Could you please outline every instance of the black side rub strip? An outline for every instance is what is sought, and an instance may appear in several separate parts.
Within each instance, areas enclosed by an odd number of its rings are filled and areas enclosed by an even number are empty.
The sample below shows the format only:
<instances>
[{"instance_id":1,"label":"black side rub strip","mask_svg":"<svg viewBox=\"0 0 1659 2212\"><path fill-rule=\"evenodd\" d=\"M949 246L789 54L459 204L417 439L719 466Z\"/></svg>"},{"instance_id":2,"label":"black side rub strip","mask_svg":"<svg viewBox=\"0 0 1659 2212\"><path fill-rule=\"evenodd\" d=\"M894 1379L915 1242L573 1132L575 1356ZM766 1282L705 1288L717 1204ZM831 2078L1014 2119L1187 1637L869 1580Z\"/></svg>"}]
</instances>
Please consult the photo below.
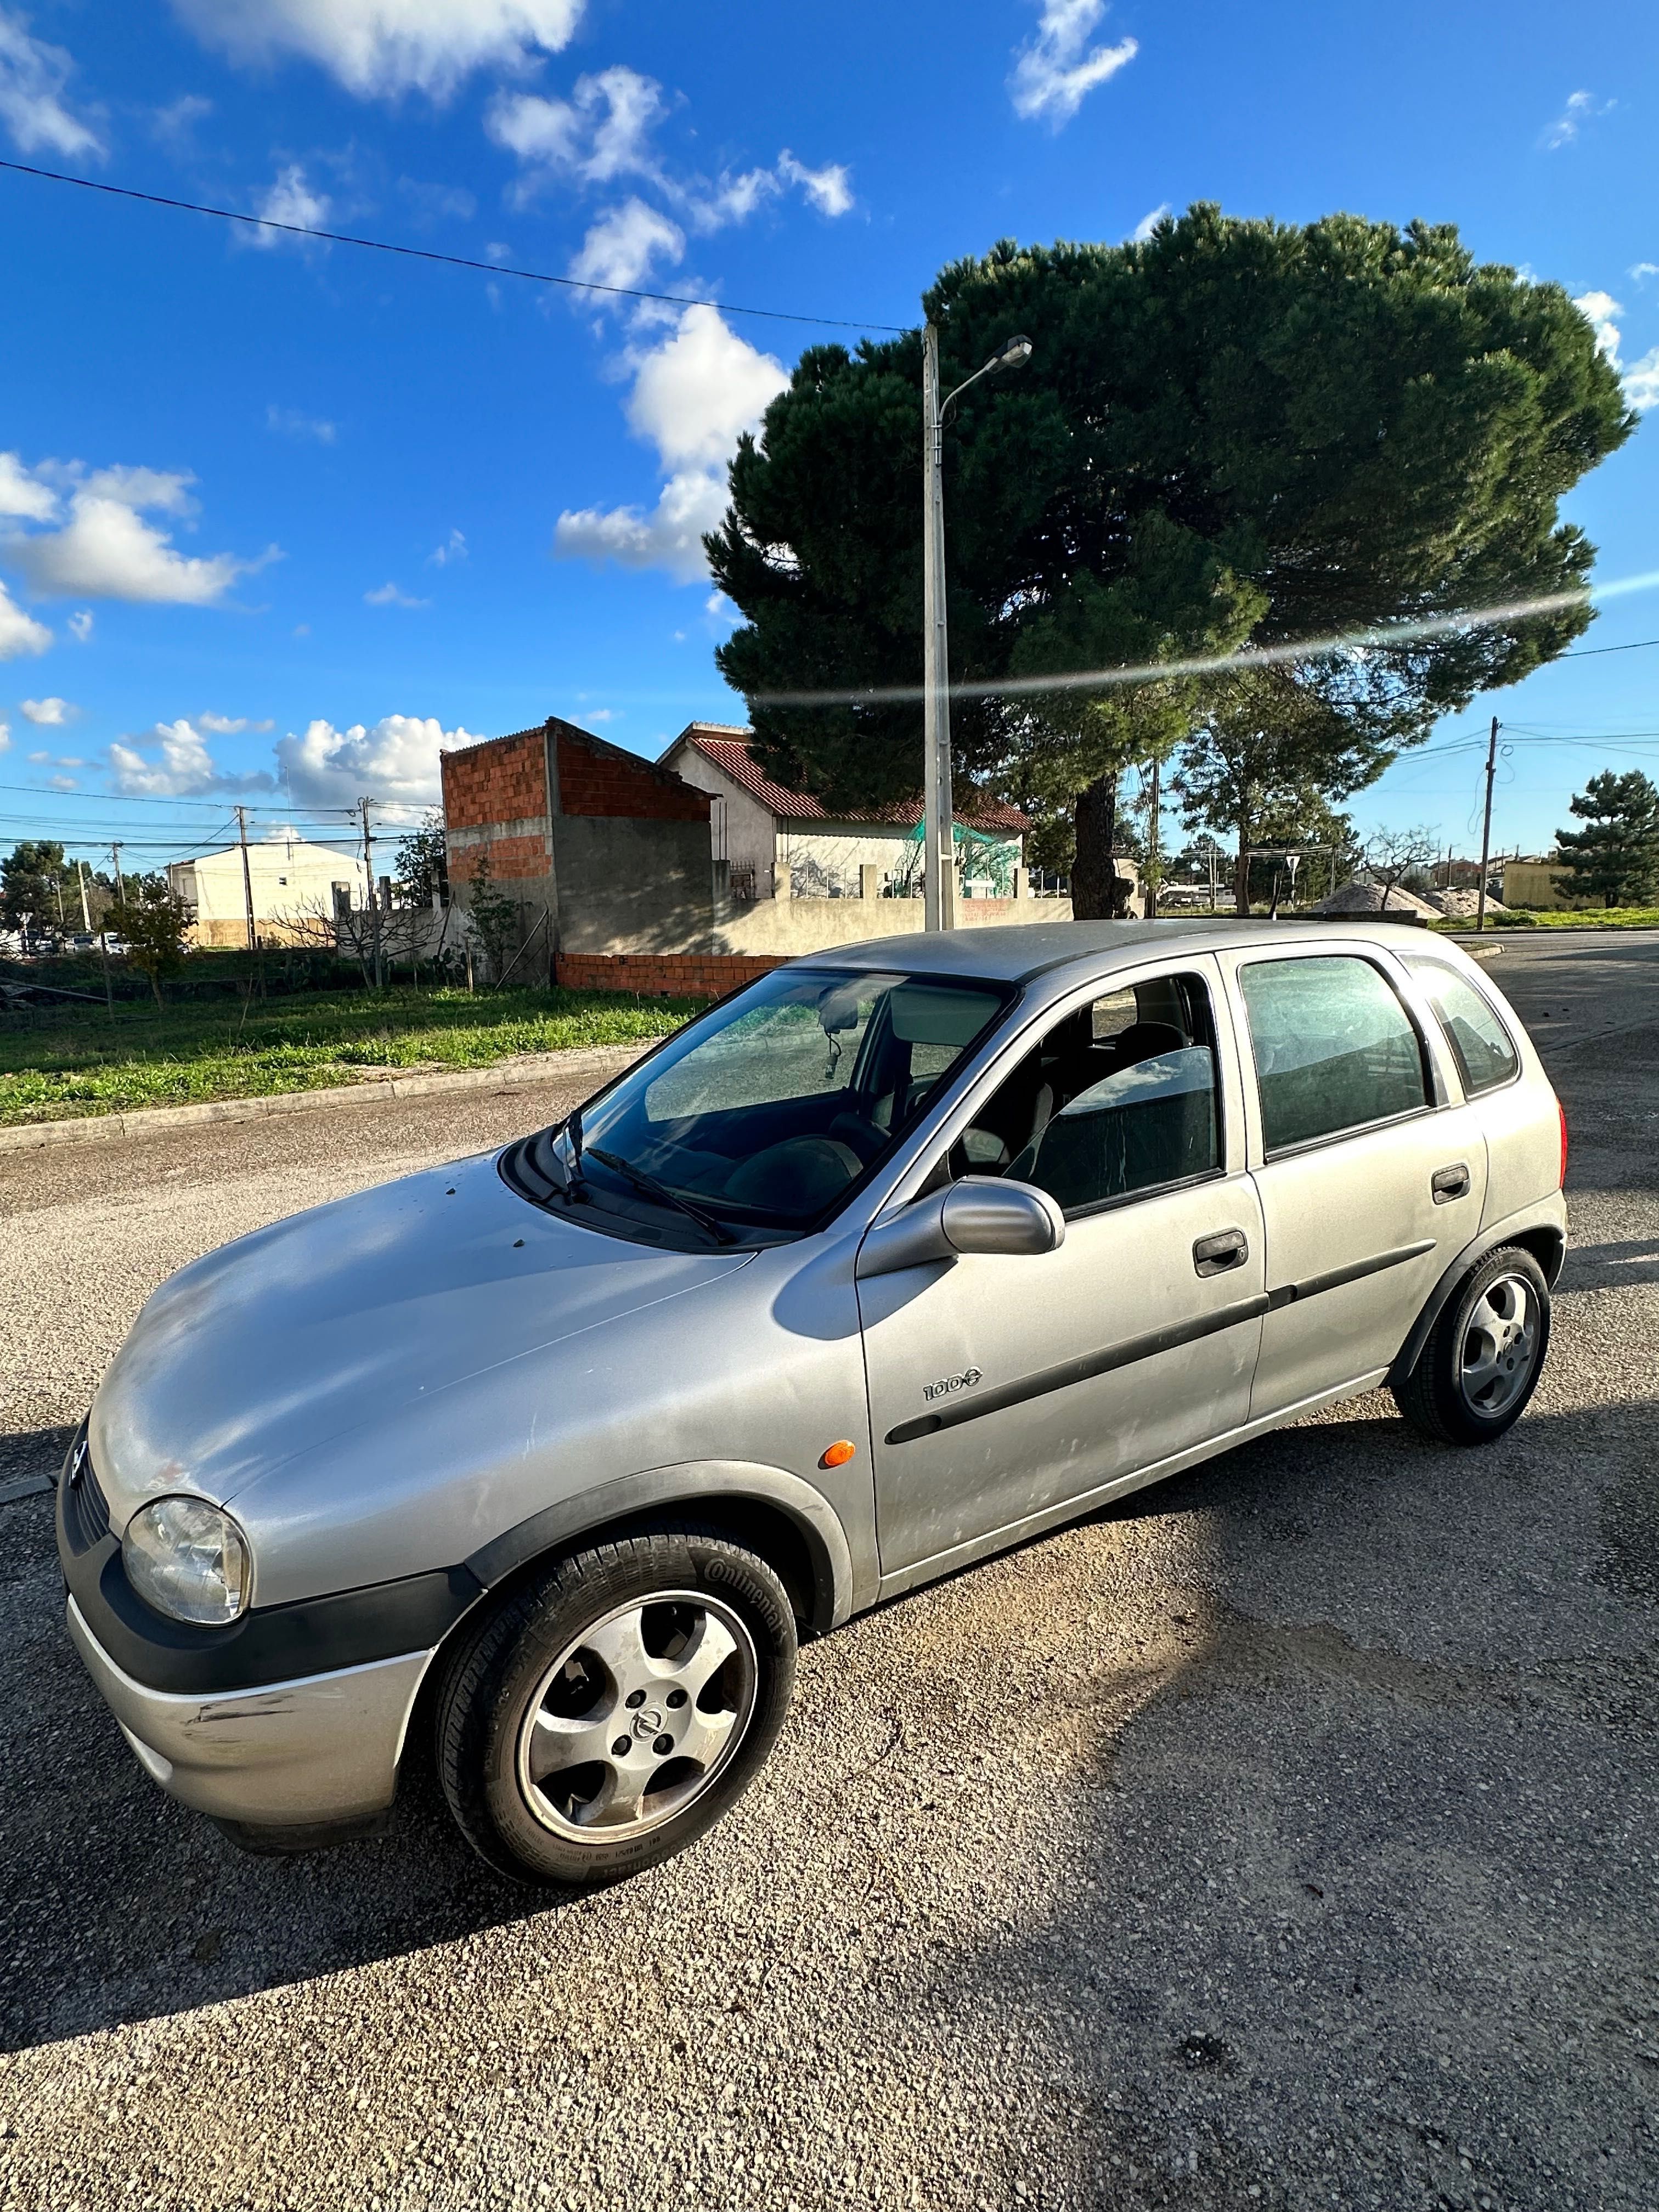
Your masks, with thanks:
<instances>
[{"instance_id":1,"label":"black side rub strip","mask_svg":"<svg viewBox=\"0 0 1659 2212\"><path fill-rule=\"evenodd\" d=\"M989 1392L959 1400L938 1412L898 1425L885 1435L885 1444L893 1446L920 1439L1122 1368L1239 1325L1294 1303L1405 1263L1435 1249L1435 1239L1395 1249L1218 1309L1213 1313L1134 1338L1100 1352L1086 1355Z\"/></svg>"},{"instance_id":2,"label":"black side rub strip","mask_svg":"<svg viewBox=\"0 0 1659 2212\"><path fill-rule=\"evenodd\" d=\"M1268 1294L1269 1310L1278 1311L1283 1307L1407 1262L1436 1249L1436 1240L1429 1239L1396 1249L1305 1279L1302 1282L1277 1288Z\"/></svg>"},{"instance_id":3,"label":"black side rub strip","mask_svg":"<svg viewBox=\"0 0 1659 2212\"><path fill-rule=\"evenodd\" d=\"M1137 1337L1098 1352L1085 1355L1000 1389L957 1401L943 1409L900 1425L886 1434L885 1443L894 1445L918 1439L1113 1371L1259 1317L1269 1310L1269 1297L1260 1294L1221 1308L1212 1313Z\"/></svg>"}]
</instances>

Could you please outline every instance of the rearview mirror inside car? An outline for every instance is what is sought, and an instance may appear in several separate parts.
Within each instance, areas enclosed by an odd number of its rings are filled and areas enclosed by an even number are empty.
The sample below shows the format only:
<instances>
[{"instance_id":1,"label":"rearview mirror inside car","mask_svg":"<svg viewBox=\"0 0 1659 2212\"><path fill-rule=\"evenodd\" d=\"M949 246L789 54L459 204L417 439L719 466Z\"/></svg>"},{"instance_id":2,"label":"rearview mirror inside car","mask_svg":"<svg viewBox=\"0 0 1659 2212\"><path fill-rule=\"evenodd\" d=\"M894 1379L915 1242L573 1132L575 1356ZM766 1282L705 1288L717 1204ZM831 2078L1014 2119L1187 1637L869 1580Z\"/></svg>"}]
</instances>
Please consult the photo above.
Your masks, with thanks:
<instances>
[{"instance_id":1,"label":"rearview mirror inside car","mask_svg":"<svg viewBox=\"0 0 1659 2212\"><path fill-rule=\"evenodd\" d=\"M916 1201L868 1231L860 1252L855 1273L864 1279L971 1254L1035 1256L1056 1249L1065 1239L1065 1218L1059 1204L1046 1193L1029 1184L997 1178L969 1176Z\"/></svg>"}]
</instances>

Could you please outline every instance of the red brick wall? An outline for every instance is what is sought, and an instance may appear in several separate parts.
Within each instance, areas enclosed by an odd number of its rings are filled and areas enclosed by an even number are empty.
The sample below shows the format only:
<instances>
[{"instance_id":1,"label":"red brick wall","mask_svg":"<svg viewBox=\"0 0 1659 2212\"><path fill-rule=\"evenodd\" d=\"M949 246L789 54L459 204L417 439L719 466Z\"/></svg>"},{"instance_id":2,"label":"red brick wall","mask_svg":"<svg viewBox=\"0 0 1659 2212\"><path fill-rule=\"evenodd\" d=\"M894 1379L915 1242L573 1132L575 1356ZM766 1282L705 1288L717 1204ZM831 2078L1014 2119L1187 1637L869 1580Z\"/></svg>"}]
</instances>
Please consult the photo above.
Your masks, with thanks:
<instances>
[{"instance_id":1,"label":"red brick wall","mask_svg":"<svg viewBox=\"0 0 1659 2212\"><path fill-rule=\"evenodd\" d=\"M465 829L545 815L548 811L543 731L537 728L441 757L444 812L450 829ZM492 853L492 865L498 874L515 872L502 863L499 848ZM534 872L545 872L546 857L544 848Z\"/></svg>"},{"instance_id":2,"label":"red brick wall","mask_svg":"<svg viewBox=\"0 0 1659 2212\"><path fill-rule=\"evenodd\" d=\"M627 992L642 995L721 997L781 964L780 959L738 956L669 955L561 955L556 966L558 984L573 989Z\"/></svg>"},{"instance_id":3,"label":"red brick wall","mask_svg":"<svg viewBox=\"0 0 1659 2212\"><path fill-rule=\"evenodd\" d=\"M710 813L711 799L671 773L566 725L558 726L557 763L561 813L570 816L646 818L687 822L707 822Z\"/></svg>"}]
</instances>

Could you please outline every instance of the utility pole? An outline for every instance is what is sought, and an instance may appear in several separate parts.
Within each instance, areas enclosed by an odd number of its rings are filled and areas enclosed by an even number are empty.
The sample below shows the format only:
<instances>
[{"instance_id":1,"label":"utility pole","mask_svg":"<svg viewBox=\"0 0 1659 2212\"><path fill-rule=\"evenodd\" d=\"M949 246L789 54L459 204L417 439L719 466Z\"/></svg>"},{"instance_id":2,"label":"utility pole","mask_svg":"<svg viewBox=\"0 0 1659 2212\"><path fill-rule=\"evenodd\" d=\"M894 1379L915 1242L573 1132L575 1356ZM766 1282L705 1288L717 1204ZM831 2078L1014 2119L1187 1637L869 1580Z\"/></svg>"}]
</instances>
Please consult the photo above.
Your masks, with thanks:
<instances>
[{"instance_id":1,"label":"utility pole","mask_svg":"<svg viewBox=\"0 0 1659 2212\"><path fill-rule=\"evenodd\" d=\"M1148 799L1148 861L1145 908L1145 918L1151 922L1158 918L1158 897L1159 867L1159 765L1155 755L1151 763Z\"/></svg>"},{"instance_id":2,"label":"utility pole","mask_svg":"<svg viewBox=\"0 0 1659 2212\"><path fill-rule=\"evenodd\" d=\"M366 892L371 933L374 986L377 991L382 987L380 914L375 895L372 863L372 839L370 818L371 799L365 794L359 801L362 823Z\"/></svg>"},{"instance_id":3,"label":"utility pole","mask_svg":"<svg viewBox=\"0 0 1659 2212\"><path fill-rule=\"evenodd\" d=\"M954 832L950 730L947 620L945 575L942 462L943 408L940 404L938 332L930 320L923 333L924 488L924 929L948 930L954 927Z\"/></svg>"},{"instance_id":4,"label":"utility pole","mask_svg":"<svg viewBox=\"0 0 1659 2212\"><path fill-rule=\"evenodd\" d=\"M234 809L238 823L245 896L245 908L247 948L251 954L258 950L246 827L246 808L238 804Z\"/></svg>"},{"instance_id":5,"label":"utility pole","mask_svg":"<svg viewBox=\"0 0 1659 2212\"><path fill-rule=\"evenodd\" d=\"M924 928L950 930L955 921L955 854L949 708L949 675L943 498L942 437L945 418L951 404L981 377L1022 367L1032 356L1031 342L1021 334L1009 338L995 356L941 400L939 394L939 333L930 319L923 331L924 605Z\"/></svg>"},{"instance_id":6,"label":"utility pole","mask_svg":"<svg viewBox=\"0 0 1659 2212\"><path fill-rule=\"evenodd\" d=\"M121 848L120 842L112 842L111 848L112 866L117 884L118 900L125 904L125 888L119 864L118 854Z\"/></svg>"},{"instance_id":7,"label":"utility pole","mask_svg":"<svg viewBox=\"0 0 1659 2212\"><path fill-rule=\"evenodd\" d=\"M88 903L83 862L77 859L76 865L84 930L90 936L91 931ZM107 951L101 929L99 935L106 1000L106 1010L112 1020L112 995L110 981Z\"/></svg>"},{"instance_id":8,"label":"utility pole","mask_svg":"<svg viewBox=\"0 0 1659 2212\"><path fill-rule=\"evenodd\" d=\"M1475 928L1478 933L1484 932L1487 895L1487 875L1490 851L1490 836L1498 737L1500 726L1498 719L1495 714L1491 722L1488 753L1485 773L1486 785L1480 880L1478 889Z\"/></svg>"}]
</instances>

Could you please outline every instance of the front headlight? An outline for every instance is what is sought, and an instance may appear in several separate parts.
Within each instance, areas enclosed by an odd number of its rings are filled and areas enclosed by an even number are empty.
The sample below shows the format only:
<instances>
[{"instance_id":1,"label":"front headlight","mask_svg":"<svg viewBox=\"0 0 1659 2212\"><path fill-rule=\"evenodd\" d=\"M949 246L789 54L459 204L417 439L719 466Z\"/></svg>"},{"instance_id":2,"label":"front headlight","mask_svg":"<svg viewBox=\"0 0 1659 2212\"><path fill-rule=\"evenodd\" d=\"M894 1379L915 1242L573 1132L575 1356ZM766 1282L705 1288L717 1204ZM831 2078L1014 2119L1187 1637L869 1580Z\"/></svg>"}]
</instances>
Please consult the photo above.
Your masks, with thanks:
<instances>
[{"instance_id":1,"label":"front headlight","mask_svg":"<svg viewBox=\"0 0 1659 2212\"><path fill-rule=\"evenodd\" d=\"M145 1506L129 1523L121 1547L128 1580L140 1596L158 1611L178 1620L196 1624L222 1626L236 1619L246 1607L251 1587L251 1556L246 1538L231 1517L221 1509L198 1498L174 1495Z\"/></svg>"}]
</instances>

